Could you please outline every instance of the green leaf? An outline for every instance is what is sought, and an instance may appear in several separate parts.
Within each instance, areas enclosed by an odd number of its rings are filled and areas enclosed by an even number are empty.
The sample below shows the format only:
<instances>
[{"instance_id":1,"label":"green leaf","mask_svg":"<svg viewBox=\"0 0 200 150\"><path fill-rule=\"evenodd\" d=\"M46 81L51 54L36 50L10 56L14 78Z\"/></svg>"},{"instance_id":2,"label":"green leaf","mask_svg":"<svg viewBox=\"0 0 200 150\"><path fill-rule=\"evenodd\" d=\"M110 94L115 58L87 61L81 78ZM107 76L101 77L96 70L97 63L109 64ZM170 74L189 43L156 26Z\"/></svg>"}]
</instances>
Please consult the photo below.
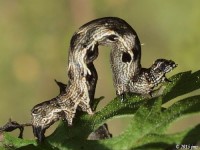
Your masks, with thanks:
<instances>
[{"instance_id":1,"label":"green leaf","mask_svg":"<svg viewBox=\"0 0 200 150\"><path fill-rule=\"evenodd\" d=\"M200 112L199 108L200 104L200 96L196 96L188 98L176 103L167 109L163 111L159 110L159 109L161 105L161 98L156 99L154 102L153 106L149 105L148 103L140 107L133 118L131 123L126 131L118 137L111 139L113 140L105 141L106 145L110 145L110 148L119 149L122 147L124 149L128 149L133 148L147 144L147 142L159 143L160 142L160 138L165 134L166 128L167 127L174 121L178 118L180 119L183 117L192 113ZM169 143L167 138L166 140L162 139L162 143L168 144L172 144L176 142L175 140L170 143ZM152 135L154 135L154 139L152 142ZM156 136L158 138L155 138L155 134ZM200 134L198 137L199 137L200 140ZM185 137L180 137L183 138Z\"/></svg>"},{"instance_id":2,"label":"green leaf","mask_svg":"<svg viewBox=\"0 0 200 150\"><path fill-rule=\"evenodd\" d=\"M36 141L34 140L28 140L22 139L15 137L13 137L7 133L1 134L0 132L1 139L0 144L0 148L3 147L6 149L14 149L28 145L33 144L31 145L36 145Z\"/></svg>"},{"instance_id":3,"label":"green leaf","mask_svg":"<svg viewBox=\"0 0 200 150\"><path fill-rule=\"evenodd\" d=\"M163 103L164 103L172 99L177 97L188 93L198 89L200 88L200 70L193 73L190 71L184 72L177 74L170 78L170 79L172 82L170 83L164 84L168 86L167 87L164 92L163 95Z\"/></svg>"},{"instance_id":4,"label":"green leaf","mask_svg":"<svg viewBox=\"0 0 200 150\"><path fill-rule=\"evenodd\" d=\"M134 95L126 95L126 101L122 103L119 98L116 98L101 110L97 112L93 115L89 115L81 113L77 114L72 126L68 127L66 122L61 122L53 134L46 138L45 143L39 144L34 140L24 140L13 137L6 133L2 133L3 139L0 144L0 148L9 149L15 149L17 148L22 150L33 149L46 150L44 149L53 150L88 149L102 150L117 149L153 149L157 150L168 149L175 149L177 144L196 144L200 138L200 124L197 125L191 128L186 129L181 132L173 134L168 134L167 130L173 123L186 117L190 117L194 114L200 113L200 95L187 97L176 102L167 108L162 108L163 104L170 101L175 98L196 90L200 88L200 71L192 73L190 71L186 72L180 73L170 78L172 82L168 83L164 83L162 87L165 87L162 95L158 97L150 98ZM87 140L88 135L104 123L110 119L122 117L126 117L127 115L131 115L131 121L128 126L119 136L103 140ZM99 98L94 102L93 109L95 110L99 102L103 98Z\"/></svg>"}]
</instances>

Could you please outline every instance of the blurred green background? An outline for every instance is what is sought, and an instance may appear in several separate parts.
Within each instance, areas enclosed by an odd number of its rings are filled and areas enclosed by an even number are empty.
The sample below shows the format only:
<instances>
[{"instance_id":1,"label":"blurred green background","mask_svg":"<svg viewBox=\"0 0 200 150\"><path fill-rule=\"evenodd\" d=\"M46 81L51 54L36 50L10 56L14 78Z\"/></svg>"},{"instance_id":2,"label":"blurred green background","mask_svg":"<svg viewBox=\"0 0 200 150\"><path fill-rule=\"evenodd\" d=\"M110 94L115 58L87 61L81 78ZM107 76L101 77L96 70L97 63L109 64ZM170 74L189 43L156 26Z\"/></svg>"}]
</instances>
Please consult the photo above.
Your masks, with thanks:
<instances>
[{"instance_id":1,"label":"blurred green background","mask_svg":"<svg viewBox=\"0 0 200 150\"><path fill-rule=\"evenodd\" d=\"M171 0L167 1L161 0L153 0L149 1L143 0L100 0L40 0L0 0L0 98L0 126L6 123L9 117L22 123L30 121L30 111L34 105L43 101L55 97L58 93L58 88L53 80L55 79L67 83L67 57L69 44L71 36L80 26L89 21L96 18L108 16L116 16L124 19L135 29L141 41L144 45L142 47L142 66L149 67L156 58L172 59L179 65L168 77L179 72L190 70L194 71L200 69L200 64L199 60L200 54L200 0L195 0L191 1L185 0ZM105 96L98 109L100 109L115 97L109 61L110 48L100 47L100 57L95 62L99 76L97 88L96 97ZM119 134L126 126L130 119L126 118L127 119L108 121L111 132L115 135ZM199 115L176 123L178 124L168 131L173 132L186 126L200 122ZM32 129L25 129L25 138L33 138ZM49 134L54 130L55 126L46 133ZM194 94L200 94L199 90Z\"/></svg>"}]
</instances>

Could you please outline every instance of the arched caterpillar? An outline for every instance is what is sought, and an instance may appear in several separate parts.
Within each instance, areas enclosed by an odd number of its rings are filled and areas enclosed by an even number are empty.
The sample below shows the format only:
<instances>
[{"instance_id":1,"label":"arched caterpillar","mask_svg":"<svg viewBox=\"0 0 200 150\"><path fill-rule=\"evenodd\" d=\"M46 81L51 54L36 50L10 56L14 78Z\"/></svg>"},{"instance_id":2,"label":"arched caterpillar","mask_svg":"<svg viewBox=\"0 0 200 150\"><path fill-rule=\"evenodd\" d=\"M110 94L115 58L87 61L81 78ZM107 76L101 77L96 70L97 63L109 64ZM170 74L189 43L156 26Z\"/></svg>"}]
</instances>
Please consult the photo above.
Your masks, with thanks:
<instances>
[{"instance_id":1,"label":"arched caterpillar","mask_svg":"<svg viewBox=\"0 0 200 150\"><path fill-rule=\"evenodd\" d=\"M98 48L100 45L105 46L111 46L110 58L110 62L113 74L113 82L116 90L116 94L123 99L123 94L127 92L142 94L150 94L157 85L162 82L168 80L165 76L165 74L177 66L174 61L163 59L157 59L150 68L142 68L141 63L141 44L136 32L134 30L129 24L120 18L112 17L105 17L88 22L79 28L74 34L71 39L69 51L68 74L69 80L67 85L57 82L60 88L60 94L54 98L36 105L31 111L32 119L31 123L33 128L33 133L41 143L44 139L45 130L58 120L63 119L67 120L68 124L71 126L78 107L89 114L93 114L91 107L91 103L93 102L98 76L98 75L93 62L98 56Z\"/></svg>"}]
</instances>

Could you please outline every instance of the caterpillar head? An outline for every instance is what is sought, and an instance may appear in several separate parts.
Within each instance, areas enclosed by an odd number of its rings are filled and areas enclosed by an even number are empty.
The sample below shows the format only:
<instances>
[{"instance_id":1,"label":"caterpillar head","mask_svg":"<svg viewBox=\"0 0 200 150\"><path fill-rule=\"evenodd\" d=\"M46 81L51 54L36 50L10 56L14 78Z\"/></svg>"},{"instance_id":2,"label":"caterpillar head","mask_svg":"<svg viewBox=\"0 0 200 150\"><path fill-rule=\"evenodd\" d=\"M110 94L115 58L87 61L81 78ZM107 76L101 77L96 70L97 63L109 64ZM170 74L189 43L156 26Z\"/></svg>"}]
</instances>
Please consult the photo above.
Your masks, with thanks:
<instances>
[{"instance_id":1,"label":"caterpillar head","mask_svg":"<svg viewBox=\"0 0 200 150\"><path fill-rule=\"evenodd\" d=\"M151 71L156 72L154 73L165 74L171 71L176 67L177 67L177 63L176 65L175 62L171 60L161 59L157 59L151 67Z\"/></svg>"},{"instance_id":2,"label":"caterpillar head","mask_svg":"<svg viewBox=\"0 0 200 150\"><path fill-rule=\"evenodd\" d=\"M149 69L150 71L150 76L153 83L158 84L163 81L169 81L165 76L165 74L171 71L176 67L177 67L177 65L174 61L170 60L162 59L157 59Z\"/></svg>"}]
</instances>

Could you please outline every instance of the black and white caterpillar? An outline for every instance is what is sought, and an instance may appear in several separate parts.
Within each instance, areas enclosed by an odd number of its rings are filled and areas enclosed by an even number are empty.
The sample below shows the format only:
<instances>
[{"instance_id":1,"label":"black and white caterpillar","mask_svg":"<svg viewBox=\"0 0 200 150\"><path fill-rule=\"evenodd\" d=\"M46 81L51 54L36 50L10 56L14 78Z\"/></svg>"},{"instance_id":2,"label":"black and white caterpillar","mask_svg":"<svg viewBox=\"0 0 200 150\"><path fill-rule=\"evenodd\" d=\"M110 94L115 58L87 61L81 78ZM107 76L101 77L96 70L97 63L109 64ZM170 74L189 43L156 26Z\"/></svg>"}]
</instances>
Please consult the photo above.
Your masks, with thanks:
<instances>
[{"instance_id":1,"label":"black and white caterpillar","mask_svg":"<svg viewBox=\"0 0 200 150\"><path fill-rule=\"evenodd\" d=\"M141 44L136 32L134 30L129 24L120 18L112 17L105 17L88 22L79 28L74 34L71 39L69 51L68 74L69 80L67 85L57 82L61 90L58 96L50 100L41 103L34 106L31 112L32 118L32 125L34 134L40 142L44 140L44 136L45 130L58 120L63 119L67 120L68 124L71 126L78 107L89 114L93 114L93 110L91 108L91 104L94 99L95 91L98 78L97 72L93 63L98 56L99 51L98 49L100 45L105 46L111 46L110 60L113 76L113 82L116 90L116 94L123 99L123 95L128 92L142 94L151 94L154 89L158 84L168 80L164 75L177 66L173 60L157 59L150 68L142 68L141 63Z\"/></svg>"}]
</instances>

